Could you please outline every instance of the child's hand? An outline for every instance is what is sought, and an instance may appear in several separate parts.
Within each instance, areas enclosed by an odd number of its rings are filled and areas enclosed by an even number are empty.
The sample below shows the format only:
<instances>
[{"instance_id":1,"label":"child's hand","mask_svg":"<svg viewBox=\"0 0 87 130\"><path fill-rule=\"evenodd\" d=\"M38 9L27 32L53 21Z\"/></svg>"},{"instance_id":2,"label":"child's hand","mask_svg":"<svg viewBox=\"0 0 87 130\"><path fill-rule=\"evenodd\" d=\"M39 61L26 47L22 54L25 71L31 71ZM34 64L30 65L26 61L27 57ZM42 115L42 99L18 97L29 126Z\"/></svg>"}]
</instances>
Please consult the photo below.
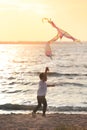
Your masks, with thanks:
<instances>
[{"instance_id":1,"label":"child's hand","mask_svg":"<svg viewBox=\"0 0 87 130\"><path fill-rule=\"evenodd\" d=\"M46 71L49 71L49 69L50 68L46 67Z\"/></svg>"}]
</instances>

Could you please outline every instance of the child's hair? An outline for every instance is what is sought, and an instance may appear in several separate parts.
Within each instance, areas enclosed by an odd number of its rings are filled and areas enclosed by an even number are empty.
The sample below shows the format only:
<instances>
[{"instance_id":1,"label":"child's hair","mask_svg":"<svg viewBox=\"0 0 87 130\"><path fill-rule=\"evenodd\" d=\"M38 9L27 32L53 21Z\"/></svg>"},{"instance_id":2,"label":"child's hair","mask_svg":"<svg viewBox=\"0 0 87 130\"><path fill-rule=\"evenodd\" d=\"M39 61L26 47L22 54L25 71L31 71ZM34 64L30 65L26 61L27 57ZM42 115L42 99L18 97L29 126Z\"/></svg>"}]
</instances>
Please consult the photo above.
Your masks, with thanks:
<instances>
[{"instance_id":1,"label":"child's hair","mask_svg":"<svg viewBox=\"0 0 87 130\"><path fill-rule=\"evenodd\" d=\"M44 76L44 73L40 73L39 76L40 79L42 80Z\"/></svg>"}]
</instances>

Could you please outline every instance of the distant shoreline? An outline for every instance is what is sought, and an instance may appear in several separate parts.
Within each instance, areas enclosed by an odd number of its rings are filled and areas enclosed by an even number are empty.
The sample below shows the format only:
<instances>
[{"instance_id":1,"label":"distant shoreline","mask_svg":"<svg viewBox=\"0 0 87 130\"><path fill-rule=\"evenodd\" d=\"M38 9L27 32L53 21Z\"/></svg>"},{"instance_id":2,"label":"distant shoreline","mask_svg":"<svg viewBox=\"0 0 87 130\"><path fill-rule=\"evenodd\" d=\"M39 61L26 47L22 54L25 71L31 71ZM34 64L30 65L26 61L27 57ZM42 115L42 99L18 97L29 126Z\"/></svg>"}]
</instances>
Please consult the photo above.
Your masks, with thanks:
<instances>
[{"instance_id":1,"label":"distant shoreline","mask_svg":"<svg viewBox=\"0 0 87 130\"><path fill-rule=\"evenodd\" d=\"M35 44L46 43L46 41L42 42L44 41L0 41L0 44Z\"/></svg>"},{"instance_id":2,"label":"distant shoreline","mask_svg":"<svg viewBox=\"0 0 87 130\"><path fill-rule=\"evenodd\" d=\"M46 41L0 41L0 44L46 44L48 42ZM63 44L68 43L66 44L70 43L68 44L72 43L76 43L77 42L69 41L58 41L53 43L65 43ZM87 41L82 41L82 43L87 43Z\"/></svg>"}]
</instances>

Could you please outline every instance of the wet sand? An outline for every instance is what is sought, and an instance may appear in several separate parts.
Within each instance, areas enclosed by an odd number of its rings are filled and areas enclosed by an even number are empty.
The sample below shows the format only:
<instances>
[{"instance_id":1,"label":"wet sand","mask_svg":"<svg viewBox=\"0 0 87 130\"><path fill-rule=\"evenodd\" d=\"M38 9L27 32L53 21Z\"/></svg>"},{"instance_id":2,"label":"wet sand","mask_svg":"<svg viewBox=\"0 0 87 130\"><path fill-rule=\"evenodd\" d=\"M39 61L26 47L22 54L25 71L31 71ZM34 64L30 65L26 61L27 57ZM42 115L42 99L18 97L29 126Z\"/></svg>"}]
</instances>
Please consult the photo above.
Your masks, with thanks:
<instances>
[{"instance_id":1,"label":"wet sand","mask_svg":"<svg viewBox=\"0 0 87 130\"><path fill-rule=\"evenodd\" d=\"M87 115L83 114L57 114L59 113L51 114L47 114L46 117L42 117L42 116L39 112L34 119L31 114L0 114L0 130L87 130Z\"/></svg>"}]
</instances>

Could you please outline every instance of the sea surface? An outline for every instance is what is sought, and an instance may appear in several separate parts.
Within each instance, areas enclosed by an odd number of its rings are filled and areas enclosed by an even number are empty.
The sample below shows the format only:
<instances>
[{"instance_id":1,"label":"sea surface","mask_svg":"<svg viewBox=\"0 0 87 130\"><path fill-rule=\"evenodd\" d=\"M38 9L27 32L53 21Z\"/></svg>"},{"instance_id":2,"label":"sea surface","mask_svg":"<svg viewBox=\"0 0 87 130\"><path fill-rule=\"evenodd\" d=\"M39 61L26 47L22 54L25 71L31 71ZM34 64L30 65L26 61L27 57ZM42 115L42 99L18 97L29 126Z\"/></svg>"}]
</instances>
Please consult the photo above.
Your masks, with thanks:
<instances>
[{"instance_id":1,"label":"sea surface","mask_svg":"<svg viewBox=\"0 0 87 130\"><path fill-rule=\"evenodd\" d=\"M86 113L87 115L87 43L81 43L83 44L77 43L65 43L61 42L61 43L57 42L59 43L51 44L52 53L53 53L52 59L46 56L45 55L45 44L0 44L0 114L5 113L27 113L31 112L33 108L37 103L37 93L39 78L39 73L44 71L47 66L49 67L48 79L47 84L55 86L53 87L49 87L48 89L46 99L47 97L48 107L47 112L78 113Z\"/></svg>"}]
</instances>

